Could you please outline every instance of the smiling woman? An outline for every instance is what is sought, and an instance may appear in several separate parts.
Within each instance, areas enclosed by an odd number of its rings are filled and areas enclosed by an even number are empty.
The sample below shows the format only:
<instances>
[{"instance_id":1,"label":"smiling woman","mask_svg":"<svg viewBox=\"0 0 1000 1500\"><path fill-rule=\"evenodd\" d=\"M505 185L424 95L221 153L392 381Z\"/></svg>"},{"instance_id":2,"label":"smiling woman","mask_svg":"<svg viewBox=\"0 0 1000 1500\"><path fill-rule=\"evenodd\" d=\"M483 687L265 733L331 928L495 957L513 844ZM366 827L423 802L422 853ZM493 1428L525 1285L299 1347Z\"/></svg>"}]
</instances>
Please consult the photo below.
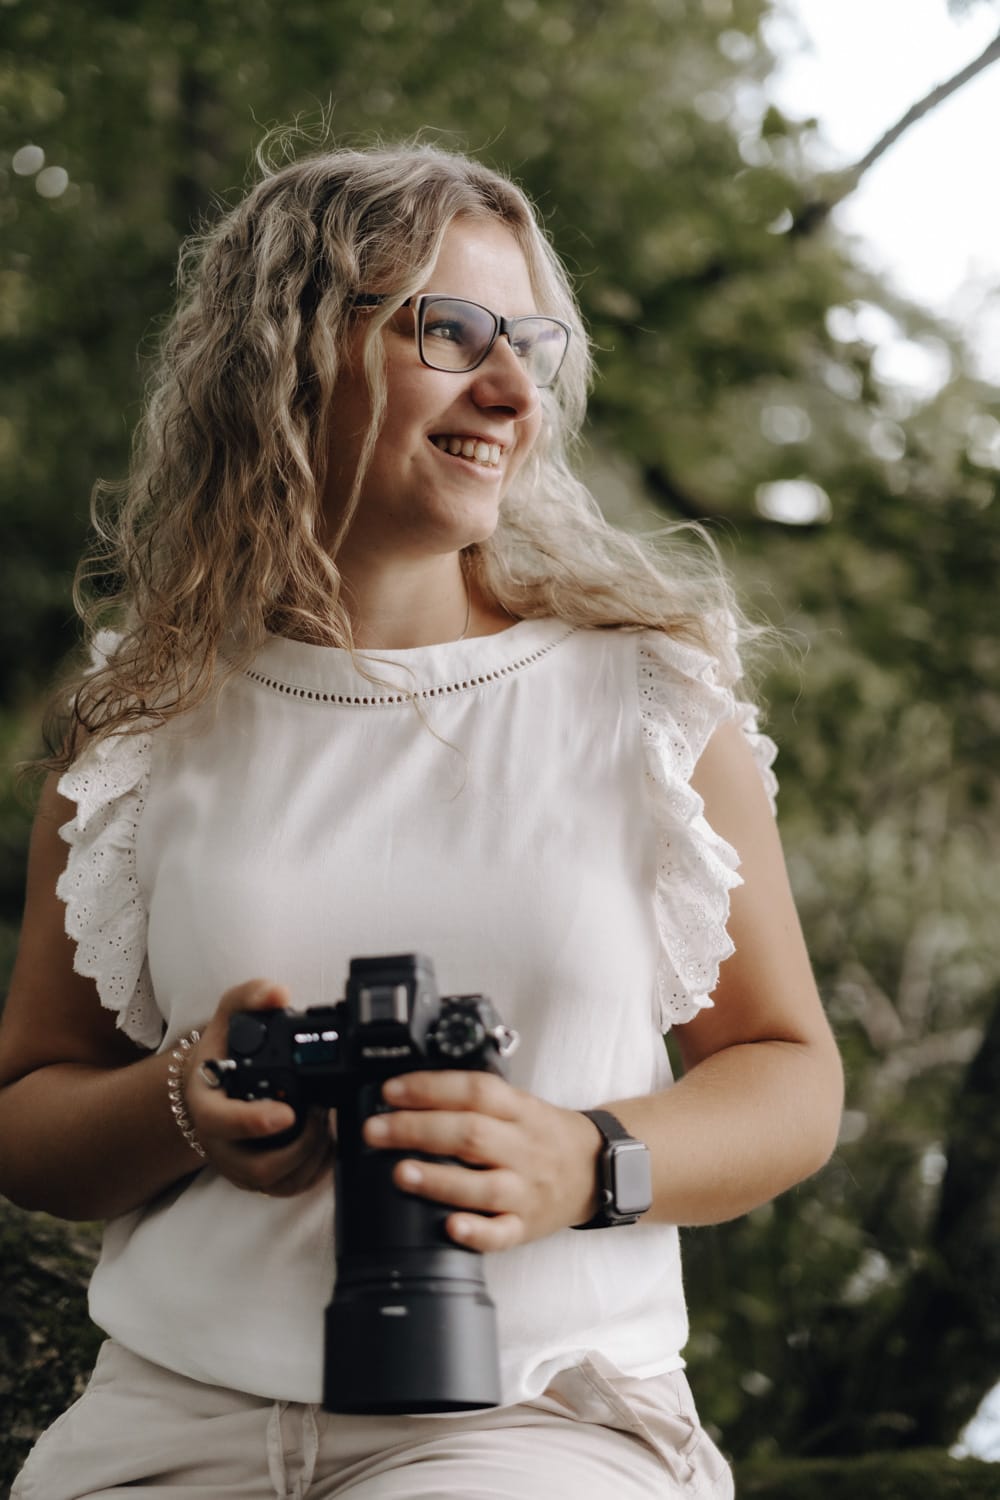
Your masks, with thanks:
<instances>
[{"instance_id":1,"label":"smiling woman","mask_svg":"<svg viewBox=\"0 0 1000 1500\"><path fill-rule=\"evenodd\" d=\"M20 952L0 1028L0 1191L25 1206L108 1223L89 1307L108 1337L87 1392L34 1449L11 1500L240 1495L245 1500L469 1500L731 1496L729 1469L702 1427L682 1370L687 1329L677 1226L722 1221L766 1201L823 1164L837 1134L841 1070L804 951L772 811L774 750L741 692L740 646L749 634L710 553L650 548L608 526L566 457L583 420L589 349L566 276L518 188L475 162L428 147L329 152L273 170L183 256L181 303L166 338L117 520L101 522L106 565L125 580L116 632L92 630L93 666L79 677L35 826ZM387 981L356 1002L368 1062L405 1058L392 1076L294 1110L263 1039L290 1034L295 1079L307 1048L348 1046L336 1024L265 1016L276 1008L334 1007L354 959L429 953L454 1016L479 1025L482 1058L521 1035L508 1069L460 1066L428 1042L427 990ZM495 1386L434 1395L444 1302L459 1286L484 1329L483 1269L496 1314ZM371 1337L341 1337L331 1320L325 1358L340 1395L322 1408L322 1312L333 1278L335 1220L343 1296L362 1286ZM372 1348L413 1311L418 1388L404 1401ZM268 1081L229 1096L237 1054ZM479 1333L448 1351L463 1371L483 1361ZM685 1074L672 1079L662 1033L674 1026ZM341 1111L335 1187L331 1182L331 1101ZM382 1188L370 1198L345 1191L353 1171Z\"/></svg>"},{"instance_id":2,"label":"smiling woman","mask_svg":"<svg viewBox=\"0 0 1000 1500\"><path fill-rule=\"evenodd\" d=\"M513 328L533 308L534 294L528 263L514 235L502 223L463 216L454 218L443 233L434 265L420 294L396 309L387 297L381 350L385 408L374 442L361 458L371 422L371 401L361 371L365 345L373 332L360 319L350 338L348 358L334 393L329 426L329 461L323 500L325 522L342 580L352 595L354 639L369 645L422 644L448 637L450 623L470 612L466 627L482 634L511 625L510 614L467 585L461 562L462 550L486 542L497 529L501 504L537 440L543 419L537 380L539 338L497 337L502 320L464 299L487 288L503 306L520 310ZM554 322L565 352L569 325ZM560 362L549 360L541 372L554 376ZM419 615L421 640L412 638L412 624ZM532 330L546 321L531 314L527 320Z\"/></svg>"}]
</instances>

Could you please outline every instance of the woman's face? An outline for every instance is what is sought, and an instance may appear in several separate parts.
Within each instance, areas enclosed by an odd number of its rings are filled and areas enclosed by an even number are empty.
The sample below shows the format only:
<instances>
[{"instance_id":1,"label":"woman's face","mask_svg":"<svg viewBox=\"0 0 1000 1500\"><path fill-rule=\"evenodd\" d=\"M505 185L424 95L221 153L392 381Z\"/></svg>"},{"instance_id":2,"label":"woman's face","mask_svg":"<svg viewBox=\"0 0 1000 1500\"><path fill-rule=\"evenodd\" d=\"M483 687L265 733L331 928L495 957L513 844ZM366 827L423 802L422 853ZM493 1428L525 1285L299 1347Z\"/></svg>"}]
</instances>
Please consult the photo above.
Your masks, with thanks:
<instances>
[{"instance_id":1,"label":"woman's face","mask_svg":"<svg viewBox=\"0 0 1000 1500\"><path fill-rule=\"evenodd\" d=\"M356 557L372 548L381 558L391 553L412 558L455 551L491 536L497 523L500 502L537 437L541 421L539 393L505 336L498 339L479 368L463 373L432 370L419 361L412 309L404 308L384 329L387 394L386 412L348 536L339 555ZM526 260L513 235L500 222L457 219L448 228L436 263L421 291L464 297L508 318L537 312ZM324 511L331 530L338 523L352 487L371 408L360 363L368 313L359 312L349 359L335 392ZM446 438L483 443L493 451L471 458L447 452Z\"/></svg>"}]
</instances>

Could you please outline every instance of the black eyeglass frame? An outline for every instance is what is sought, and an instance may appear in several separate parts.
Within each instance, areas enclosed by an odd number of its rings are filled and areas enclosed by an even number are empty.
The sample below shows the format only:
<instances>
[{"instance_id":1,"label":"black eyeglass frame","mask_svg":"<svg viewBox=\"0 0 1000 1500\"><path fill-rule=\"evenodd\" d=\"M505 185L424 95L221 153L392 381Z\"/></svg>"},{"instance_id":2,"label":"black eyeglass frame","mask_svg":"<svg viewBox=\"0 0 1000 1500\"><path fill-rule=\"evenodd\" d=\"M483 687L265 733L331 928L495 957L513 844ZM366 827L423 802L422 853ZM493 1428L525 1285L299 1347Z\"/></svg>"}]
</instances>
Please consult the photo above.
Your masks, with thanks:
<instances>
[{"instance_id":1,"label":"black eyeglass frame","mask_svg":"<svg viewBox=\"0 0 1000 1500\"><path fill-rule=\"evenodd\" d=\"M426 368L445 373L468 373L480 367L485 362L499 337L506 336L513 351L517 353L512 335L518 324L542 320L557 325L565 332L566 339L561 356L552 377L543 385L536 383L536 389L549 389L554 385L564 362L573 328L563 320L547 314L528 314L508 319L472 299L439 293L424 293L407 299L399 306L414 308L418 356ZM424 349L424 316L426 307L443 302L460 302L476 308L493 320L494 331L485 349L475 362L461 369L433 363L426 355ZM354 306L361 308L380 306L390 299L390 294L360 293L354 297Z\"/></svg>"}]
</instances>

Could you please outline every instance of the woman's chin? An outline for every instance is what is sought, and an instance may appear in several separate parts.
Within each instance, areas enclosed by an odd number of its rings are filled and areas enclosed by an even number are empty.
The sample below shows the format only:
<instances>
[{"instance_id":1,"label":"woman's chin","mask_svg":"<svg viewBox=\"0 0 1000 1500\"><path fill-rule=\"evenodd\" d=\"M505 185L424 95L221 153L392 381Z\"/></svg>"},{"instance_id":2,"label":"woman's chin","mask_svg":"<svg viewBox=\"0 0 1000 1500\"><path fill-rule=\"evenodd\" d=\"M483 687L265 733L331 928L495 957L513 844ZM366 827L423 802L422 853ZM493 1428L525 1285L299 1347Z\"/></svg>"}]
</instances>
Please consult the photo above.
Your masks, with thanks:
<instances>
[{"instance_id":1,"label":"woman's chin","mask_svg":"<svg viewBox=\"0 0 1000 1500\"><path fill-rule=\"evenodd\" d=\"M477 505L465 506L441 516L435 527L434 551L459 552L469 547L487 541L495 534L499 521L499 504L492 500L488 505L481 502Z\"/></svg>"}]
</instances>

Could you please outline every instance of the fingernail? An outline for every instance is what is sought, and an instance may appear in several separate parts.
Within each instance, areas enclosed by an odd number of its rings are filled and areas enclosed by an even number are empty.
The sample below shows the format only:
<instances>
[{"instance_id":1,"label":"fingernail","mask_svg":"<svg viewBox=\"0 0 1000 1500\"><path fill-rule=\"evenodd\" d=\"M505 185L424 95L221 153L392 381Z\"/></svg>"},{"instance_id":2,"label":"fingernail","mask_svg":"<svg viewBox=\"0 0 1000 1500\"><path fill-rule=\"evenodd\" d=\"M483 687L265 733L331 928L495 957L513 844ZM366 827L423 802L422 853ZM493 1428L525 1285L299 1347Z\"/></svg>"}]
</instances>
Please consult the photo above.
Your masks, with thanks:
<instances>
[{"instance_id":1,"label":"fingernail","mask_svg":"<svg viewBox=\"0 0 1000 1500\"><path fill-rule=\"evenodd\" d=\"M405 1095L405 1086L400 1079L390 1079L385 1084L383 1088L383 1094L386 1099L391 1100L399 1100Z\"/></svg>"},{"instance_id":2,"label":"fingernail","mask_svg":"<svg viewBox=\"0 0 1000 1500\"><path fill-rule=\"evenodd\" d=\"M422 1181L423 1175L421 1170L418 1165L412 1162L404 1162L399 1169L399 1176L402 1181L408 1185L413 1186L417 1185Z\"/></svg>"},{"instance_id":3,"label":"fingernail","mask_svg":"<svg viewBox=\"0 0 1000 1500\"><path fill-rule=\"evenodd\" d=\"M388 1131L388 1124L386 1120L379 1116L374 1116L369 1118L367 1125L367 1132L369 1139L384 1139Z\"/></svg>"}]
</instances>

